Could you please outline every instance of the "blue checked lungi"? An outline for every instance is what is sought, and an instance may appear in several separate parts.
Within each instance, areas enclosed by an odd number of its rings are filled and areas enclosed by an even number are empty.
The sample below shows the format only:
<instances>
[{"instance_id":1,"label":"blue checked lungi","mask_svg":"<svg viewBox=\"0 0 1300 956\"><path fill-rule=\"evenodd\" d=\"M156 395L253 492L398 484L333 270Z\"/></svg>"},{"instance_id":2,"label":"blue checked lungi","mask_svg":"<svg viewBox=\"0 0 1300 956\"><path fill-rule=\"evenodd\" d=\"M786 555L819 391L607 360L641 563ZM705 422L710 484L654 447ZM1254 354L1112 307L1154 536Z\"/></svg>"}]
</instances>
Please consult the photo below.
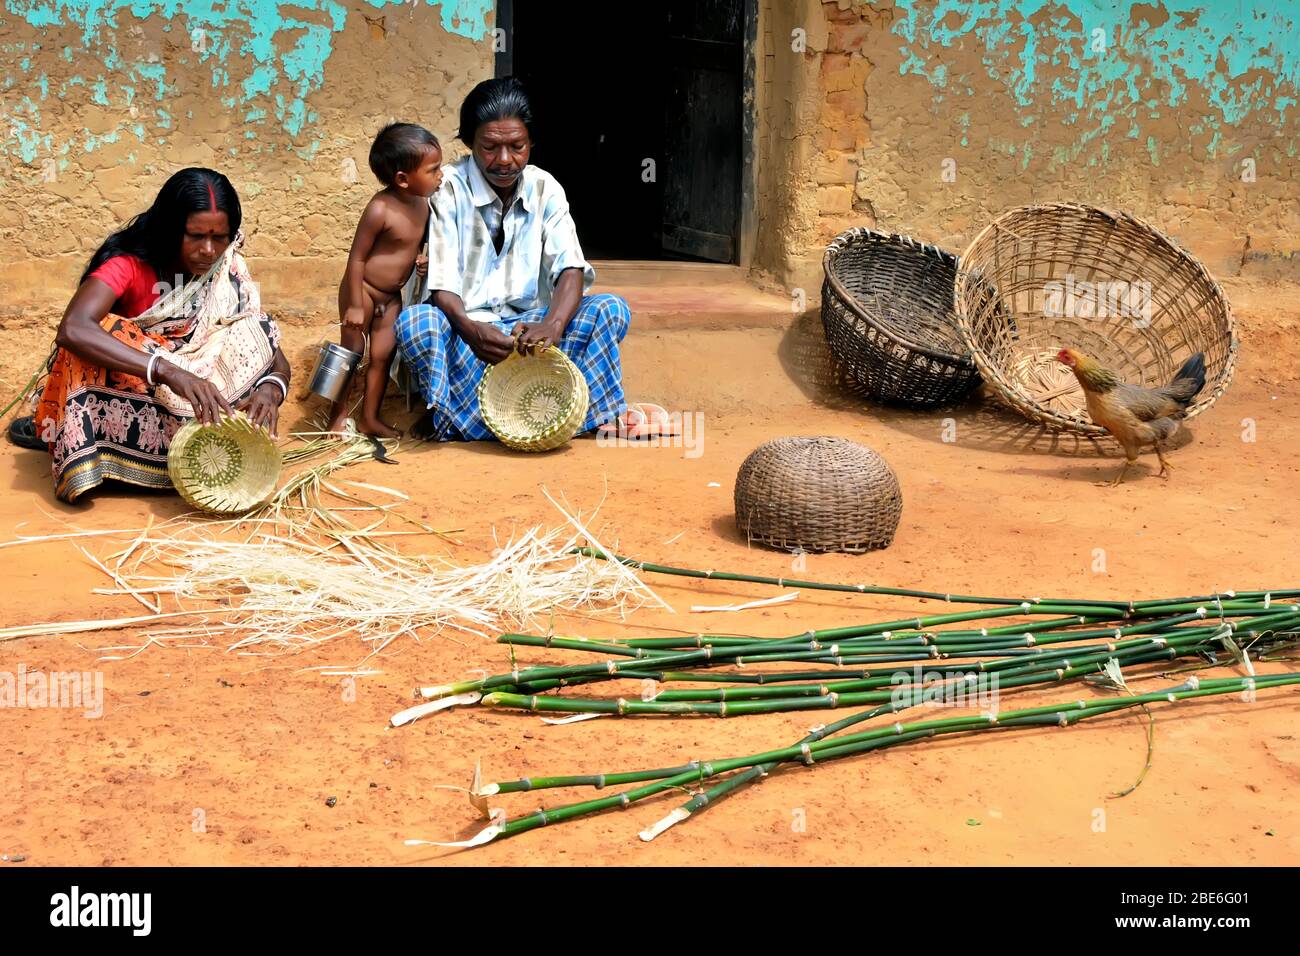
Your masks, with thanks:
<instances>
[{"instance_id":1,"label":"blue checked lungi","mask_svg":"<svg viewBox=\"0 0 1300 956\"><path fill-rule=\"evenodd\" d=\"M478 440L494 438L481 417L476 389L487 366L454 331L442 310L431 305L414 305L401 311L395 331L402 358L433 417L433 433L441 440ZM589 387L590 407L581 431L588 431L616 417L625 407L619 344L629 329L631 316L627 302L616 294L600 293L583 297L558 346L582 372ZM546 315L543 307L491 323L508 335L518 323L538 322Z\"/></svg>"}]
</instances>

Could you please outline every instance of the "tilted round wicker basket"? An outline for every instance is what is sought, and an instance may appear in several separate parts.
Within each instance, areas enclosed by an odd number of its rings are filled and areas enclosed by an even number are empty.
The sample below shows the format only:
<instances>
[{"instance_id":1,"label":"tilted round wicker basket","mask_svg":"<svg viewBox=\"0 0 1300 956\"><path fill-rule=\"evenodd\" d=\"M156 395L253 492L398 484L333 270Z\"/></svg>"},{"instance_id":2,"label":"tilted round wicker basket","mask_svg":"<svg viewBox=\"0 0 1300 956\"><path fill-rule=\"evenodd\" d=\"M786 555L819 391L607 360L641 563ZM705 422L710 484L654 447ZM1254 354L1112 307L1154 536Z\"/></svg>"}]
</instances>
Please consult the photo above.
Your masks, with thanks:
<instances>
[{"instance_id":1,"label":"tilted round wicker basket","mask_svg":"<svg viewBox=\"0 0 1300 956\"><path fill-rule=\"evenodd\" d=\"M856 227L840 235L828 246L823 259L822 322L831 352L868 393L883 401L918 407L934 407L961 400L978 382L978 372L956 328L952 307L952 292L958 261L952 253L905 236Z\"/></svg>"},{"instance_id":2,"label":"tilted round wicker basket","mask_svg":"<svg viewBox=\"0 0 1300 956\"><path fill-rule=\"evenodd\" d=\"M1105 433L1087 417L1083 393L1073 373L1055 358L1065 346L1083 353L1116 372L1123 382L1148 387L1168 384L1182 363L1196 352L1204 352L1207 383L1186 412L1189 419L1209 407L1226 390L1234 370L1238 345L1231 308L1220 286L1197 260L1153 227L1130 215L1071 203L1026 206L1006 212L981 232L963 254L954 292L957 325L981 373L999 401L1049 427L1093 436Z\"/></svg>"},{"instance_id":3,"label":"tilted round wicker basket","mask_svg":"<svg viewBox=\"0 0 1300 956\"><path fill-rule=\"evenodd\" d=\"M275 493L282 467L281 451L264 428L253 425L242 413L233 418L223 418L217 425L203 425L194 419L181 427L172 439L167 458L169 476L178 493L192 506L211 513L234 514L248 511L266 502Z\"/></svg>"},{"instance_id":4,"label":"tilted round wicker basket","mask_svg":"<svg viewBox=\"0 0 1300 956\"><path fill-rule=\"evenodd\" d=\"M565 444L577 433L587 415L589 404L589 391L584 376L562 351L552 346L534 354L524 355L515 352L500 363L488 367L479 384L477 392L482 416L488 427L502 443L513 449L532 452L551 450Z\"/></svg>"},{"instance_id":5,"label":"tilted round wicker basket","mask_svg":"<svg viewBox=\"0 0 1300 956\"><path fill-rule=\"evenodd\" d=\"M747 538L780 550L814 552L839 551L857 553L884 548L891 544L901 516L902 498L897 478L888 464L877 452L845 438L824 437L783 437L764 443L747 457L738 471L734 495L737 526Z\"/></svg>"}]
</instances>

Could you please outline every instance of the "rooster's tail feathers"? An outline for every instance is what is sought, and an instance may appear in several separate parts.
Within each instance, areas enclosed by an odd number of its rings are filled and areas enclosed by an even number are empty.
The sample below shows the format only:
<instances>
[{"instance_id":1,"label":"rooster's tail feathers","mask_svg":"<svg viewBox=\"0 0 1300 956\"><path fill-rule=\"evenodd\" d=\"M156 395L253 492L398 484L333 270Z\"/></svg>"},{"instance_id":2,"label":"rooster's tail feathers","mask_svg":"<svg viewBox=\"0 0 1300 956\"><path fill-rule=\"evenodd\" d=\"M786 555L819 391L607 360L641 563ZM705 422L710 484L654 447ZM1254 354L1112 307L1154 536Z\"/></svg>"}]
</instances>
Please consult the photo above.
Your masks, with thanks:
<instances>
[{"instance_id":1,"label":"rooster's tail feathers","mask_svg":"<svg viewBox=\"0 0 1300 956\"><path fill-rule=\"evenodd\" d=\"M1167 394L1185 406L1204 388L1206 381L1206 370L1203 352L1198 352L1184 362L1167 388Z\"/></svg>"}]
</instances>

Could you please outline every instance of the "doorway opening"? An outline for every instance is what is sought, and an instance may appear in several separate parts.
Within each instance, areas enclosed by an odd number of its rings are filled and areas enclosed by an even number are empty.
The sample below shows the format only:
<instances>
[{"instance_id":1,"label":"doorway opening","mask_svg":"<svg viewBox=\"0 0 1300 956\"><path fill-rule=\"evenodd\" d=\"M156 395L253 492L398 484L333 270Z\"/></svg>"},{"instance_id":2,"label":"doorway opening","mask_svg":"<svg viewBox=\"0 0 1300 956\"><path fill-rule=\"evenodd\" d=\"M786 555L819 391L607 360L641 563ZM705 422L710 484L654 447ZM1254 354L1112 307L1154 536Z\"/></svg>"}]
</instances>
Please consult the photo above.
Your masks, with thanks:
<instances>
[{"instance_id":1,"label":"doorway opening","mask_svg":"<svg viewBox=\"0 0 1300 956\"><path fill-rule=\"evenodd\" d=\"M565 189L586 256L599 259L665 259L736 263L742 260L742 211L746 202L752 125L744 114L746 84L753 84L752 47L756 24L756 0L668 0L639 8L635 22L611 17L609 0L571 0L562 5L498 0L498 27L503 30L504 50L497 53L496 75L516 75L528 86L536 119L532 163L554 175Z\"/></svg>"}]
</instances>

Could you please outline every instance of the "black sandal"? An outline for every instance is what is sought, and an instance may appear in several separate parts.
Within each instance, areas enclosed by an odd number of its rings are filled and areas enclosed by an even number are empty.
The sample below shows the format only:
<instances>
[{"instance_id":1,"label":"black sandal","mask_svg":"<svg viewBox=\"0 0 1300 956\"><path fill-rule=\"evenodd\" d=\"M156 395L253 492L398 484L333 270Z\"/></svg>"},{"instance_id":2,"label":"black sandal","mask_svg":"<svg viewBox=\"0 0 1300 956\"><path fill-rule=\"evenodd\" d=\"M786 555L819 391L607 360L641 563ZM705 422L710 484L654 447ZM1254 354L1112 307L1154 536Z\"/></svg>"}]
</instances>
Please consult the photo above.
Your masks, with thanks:
<instances>
[{"instance_id":1,"label":"black sandal","mask_svg":"<svg viewBox=\"0 0 1300 956\"><path fill-rule=\"evenodd\" d=\"M10 441L17 446L38 451L48 451L49 445L40 439L37 433L33 416L24 416L15 419L10 425L8 433Z\"/></svg>"}]
</instances>

